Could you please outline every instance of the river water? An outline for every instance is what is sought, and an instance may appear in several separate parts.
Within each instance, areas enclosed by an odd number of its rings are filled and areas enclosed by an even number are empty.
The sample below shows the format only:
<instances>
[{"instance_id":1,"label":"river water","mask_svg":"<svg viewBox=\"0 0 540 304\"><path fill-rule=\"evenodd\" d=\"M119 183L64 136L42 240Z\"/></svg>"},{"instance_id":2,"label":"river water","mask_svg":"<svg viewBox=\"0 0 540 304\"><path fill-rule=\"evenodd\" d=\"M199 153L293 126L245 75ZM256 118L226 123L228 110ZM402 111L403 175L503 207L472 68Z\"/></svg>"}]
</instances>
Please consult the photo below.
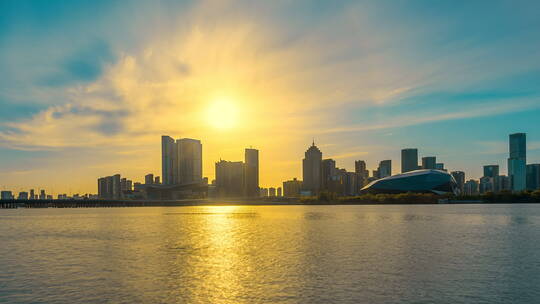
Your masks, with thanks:
<instances>
[{"instance_id":1,"label":"river water","mask_svg":"<svg viewBox=\"0 0 540 304\"><path fill-rule=\"evenodd\" d=\"M11 303L540 303L540 205L395 205L391 206L240 206L108 208L84 209L30 209L0 210L0 302Z\"/></svg>"}]
</instances>

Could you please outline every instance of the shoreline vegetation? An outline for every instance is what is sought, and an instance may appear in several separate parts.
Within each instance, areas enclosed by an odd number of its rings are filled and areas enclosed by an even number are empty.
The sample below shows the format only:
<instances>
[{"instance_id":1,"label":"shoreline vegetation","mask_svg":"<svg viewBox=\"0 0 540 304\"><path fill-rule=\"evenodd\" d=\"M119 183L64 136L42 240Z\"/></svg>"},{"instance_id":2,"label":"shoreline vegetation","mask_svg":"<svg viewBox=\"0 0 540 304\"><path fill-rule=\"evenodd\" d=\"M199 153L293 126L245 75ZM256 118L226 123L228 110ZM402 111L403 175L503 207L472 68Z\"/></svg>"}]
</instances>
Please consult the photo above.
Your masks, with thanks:
<instances>
[{"instance_id":1,"label":"shoreline vegetation","mask_svg":"<svg viewBox=\"0 0 540 304\"><path fill-rule=\"evenodd\" d=\"M540 190L515 193L509 192L491 193L469 196L440 195L424 193L378 194L364 194L356 196L339 197L331 193L323 192L317 196L297 198L276 197L249 199L234 198L224 199L195 199L173 200L72 200L0 200L0 209L25 208L85 208L108 207L137 207L152 206L156 207L179 206L216 206L239 205L353 205L408 205L431 204L523 204L540 203Z\"/></svg>"},{"instance_id":2,"label":"shoreline vegetation","mask_svg":"<svg viewBox=\"0 0 540 304\"><path fill-rule=\"evenodd\" d=\"M362 204L429 204L448 203L452 204L475 203L540 203L540 189L533 191L526 191L517 193L513 193L509 191L504 191L497 193L490 192L479 195L462 195L458 196L452 195L438 195L430 193L415 193L385 194L363 194L356 196L337 197L331 193L322 193L315 197L310 197L300 198L299 202L308 203L315 203L320 202L342 204L353 204L357 203Z\"/></svg>"}]
</instances>

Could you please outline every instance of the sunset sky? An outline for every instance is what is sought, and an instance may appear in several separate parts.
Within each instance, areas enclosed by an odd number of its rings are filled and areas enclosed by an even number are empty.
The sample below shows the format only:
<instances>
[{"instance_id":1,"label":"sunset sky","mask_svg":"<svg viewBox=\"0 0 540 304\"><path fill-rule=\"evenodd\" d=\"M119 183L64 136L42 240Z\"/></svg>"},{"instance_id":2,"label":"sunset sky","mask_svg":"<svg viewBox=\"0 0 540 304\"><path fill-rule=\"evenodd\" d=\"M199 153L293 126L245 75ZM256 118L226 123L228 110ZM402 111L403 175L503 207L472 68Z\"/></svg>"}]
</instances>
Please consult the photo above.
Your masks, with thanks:
<instances>
[{"instance_id":1,"label":"sunset sky","mask_svg":"<svg viewBox=\"0 0 540 304\"><path fill-rule=\"evenodd\" d=\"M375 169L380 160L392 159L394 174L400 171L400 148L418 147L420 157L434 155L450 170L465 170L467 179L480 177L483 164L499 164L505 175L509 133L526 132L528 139L528 163L540 163L540 1L229 1L4 1L0 1L0 186L15 191L44 188L53 193L97 193L96 178L117 173L140 182L148 172L161 175L161 135L201 139L203 146L203 176L214 177L214 163L220 159L242 161L244 147L260 149L261 186L279 186L284 179L301 178L301 159L313 138L325 157L334 158L339 166L353 171L356 158L366 160L369 169Z\"/></svg>"}]
</instances>

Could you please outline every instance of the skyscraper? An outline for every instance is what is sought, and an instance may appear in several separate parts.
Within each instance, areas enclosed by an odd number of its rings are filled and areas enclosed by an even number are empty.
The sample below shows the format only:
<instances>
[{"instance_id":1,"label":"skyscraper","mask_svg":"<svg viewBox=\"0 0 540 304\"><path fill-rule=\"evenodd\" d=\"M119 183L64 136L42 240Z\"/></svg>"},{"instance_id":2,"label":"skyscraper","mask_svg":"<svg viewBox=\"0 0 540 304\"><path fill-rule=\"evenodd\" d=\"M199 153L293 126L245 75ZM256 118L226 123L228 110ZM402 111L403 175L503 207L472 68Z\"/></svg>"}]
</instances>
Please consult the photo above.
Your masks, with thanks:
<instances>
[{"instance_id":1,"label":"skyscraper","mask_svg":"<svg viewBox=\"0 0 540 304\"><path fill-rule=\"evenodd\" d=\"M526 189L526 134L524 133L509 134L509 147L508 170L508 176L510 179L510 183L512 191L522 191Z\"/></svg>"},{"instance_id":2,"label":"skyscraper","mask_svg":"<svg viewBox=\"0 0 540 304\"><path fill-rule=\"evenodd\" d=\"M540 189L540 164L530 164L526 166L527 176L527 190L536 190Z\"/></svg>"},{"instance_id":3,"label":"skyscraper","mask_svg":"<svg viewBox=\"0 0 540 304\"><path fill-rule=\"evenodd\" d=\"M410 171L417 170L418 168L418 149L414 148L408 148L406 149L402 149L401 152L401 169L402 173L408 172Z\"/></svg>"},{"instance_id":4,"label":"skyscraper","mask_svg":"<svg viewBox=\"0 0 540 304\"><path fill-rule=\"evenodd\" d=\"M494 177L499 176L499 165L486 165L483 167L484 175L482 176L487 177Z\"/></svg>"},{"instance_id":5,"label":"skyscraper","mask_svg":"<svg viewBox=\"0 0 540 304\"><path fill-rule=\"evenodd\" d=\"M318 194L321 189L322 173L321 167L322 161L322 152L317 148L313 142L312 144L305 153L305 157L303 160L303 191L310 191L312 195Z\"/></svg>"},{"instance_id":6,"label":"skyscraper","mask_svg":"<svg viewBox=\"0 0 540 304\"><path fill-rule=\"evenodd\" d=\"M451 174L454 178L455 179L461 194L464 194L465 175L465 172L461 171L455 171L451 172Z\"/></svg>"},{"instance_id":7,"label":"skyscraper","mask_svg":"<svg viewBox=\"0 0 540 304\"><path fill-rule=\"evenodd\" d=\"M321 189L324 189L325 191L329 191L332 186L332 181L333 179L336 175L337 171L336 164L335 160L331 159L324 159L323 161L322 159L321 176Z\"/></svg>"},{"instance_id":8,"label":"skyscraper","mask_svg":"<svg viewBox=\"0 0 540 304\"><path fill-rule=\"evenodd\" d=\"M436 157L434 156L429 156L427 157L423 157L422 160L422 169L436 169Z\"/></svg>"},{"instance_id":9,"label":"skyscraper","mask_svg":"<svg viewBox=\"0 0 540 304\"><path fill-rule=\"evenodd\" d=\"M164 135L162 138L162 183L166 185L191 183L194 182L200 182L202 179L202 145L200 140L185 138L175 140L168 136Z\"/></svg>"},{"instance_id":10,"label":"skyscraper","mask_svg":"<svg viewBox=\"0 0 540 304\"><path fill-rule=\"evenodd\" d=\"M198 140L186 138L176 140L176 159L177 163L175 167L177 171L176 174L175 184L182 184L196 182L200 182L202 179L202 143Z\"/></svg>"},{"instance_id":11,"label":"skyscraper","mask_svg":"<svg viewBox=\"0 0 540 304\"><path fill-rule=\"evenodd\" d=\"M121 197L121 176L120 174L116 174L112 176L112 195L113 199L120 199Z\"/></svg>"},{"instance_id":12,"label":"skyscraper","mask_svg":"<svg viewBox=\"0 0 540 304\"><path fill-rule=\"evenodd\" d=\"M377 170L379 177L380 178L381 178L393 175L392 174L392 160L388 159L386 160L384 160L379 163L379 167Z\"/></svg>"},{"instance_id":13,"label":"skyscraper","mask_svg":"<svg viewBox=\"0 0 540 304\"><path fill-rule=\"evenodd\" d=\"M150 185L154 183L154 177L152 173L145 175L145 183L146 185Z\"/></svg>"},{"instance_id":14,"label":"skyscraper","mask_svg":"<svg viewBox=\"0 0 540 304\"><path fill-rule=\"evenodd\" d=\"M162 170L163 184L170 185L175 183L174 178L175 172L175 168L174 164L176 163L176 147L174 139L168 136L164 135L162 137Z\"/></svg>"},{"instance_id":15,"label":"skyscraper","mask_svg":"<svg viewBox=\"0 0 540 304\"><path fill-rule=\"evenodd\" d=\"M356 160L355 163L355 172L364 178L370 177L369 176L369 172L366 168L366 164L365 161L361 160Z\"/></svg>"},{"instance_id":16,"label":"skyscraper","mask_svg":"<svg viewBox=\"0 0 540 304\"><path fill-rule=\"evenodd\" d=\"M248 197L255 197L259 196L260 191L259 190L259 151L256 149L246 148L245 151L245 180L244 178L245 184L244 186L245 190L245 195Z\"/></svg>"},{"instance_id":17,"label":"skyscraper","mask_svg":"<svg viewBox=\"0 0 540 304\"><path fill-rule=\"evenodd\" d=\"M361 160L356 160L355 163L355 172L357 176L359 187L363 187L367 183L369 176L369 172L366 168L366 164L365 161Z\"/></svg>"},{"instance_id":18,"label":"skyscraper","mask_svg":"<svg viewBox=\"0 0 540 304\"><path fill-rule=\"evenodd\" d=\"M221 160L215 164L215 173L216 177L215 182L217 192L219 197L242 197L244 194L244 163L240 161L234 162Z\"/></svg>"}]
</instances>

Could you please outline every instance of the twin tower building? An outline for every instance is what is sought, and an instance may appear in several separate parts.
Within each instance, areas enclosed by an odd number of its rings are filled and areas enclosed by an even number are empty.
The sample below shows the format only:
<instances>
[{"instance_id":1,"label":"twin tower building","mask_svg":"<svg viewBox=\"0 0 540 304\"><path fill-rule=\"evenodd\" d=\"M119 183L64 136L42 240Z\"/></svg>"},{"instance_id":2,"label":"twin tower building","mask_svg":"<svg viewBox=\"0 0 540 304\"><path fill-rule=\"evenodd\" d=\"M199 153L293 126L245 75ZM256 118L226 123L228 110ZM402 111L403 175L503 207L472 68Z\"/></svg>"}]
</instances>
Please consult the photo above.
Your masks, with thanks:
<instances>
[{"instance_id":1,"label":"twin tower building","mask_svg":"<svg viewBox=\"0 0 540 304\"><path fill-rule=\"evenodd\" d=\"M172 185L185 186L191 184L199 184L203 181L202 170L202 145L200 140L185 138L175 140L169 136L164 135L162 138L162 177L164 185ZM254 149L245 149L245 162L234 162L221 160L216 163L215 195L223 197L254 197L259 196L259 159L258 150Z\"/></svg>"}]
</instances>

